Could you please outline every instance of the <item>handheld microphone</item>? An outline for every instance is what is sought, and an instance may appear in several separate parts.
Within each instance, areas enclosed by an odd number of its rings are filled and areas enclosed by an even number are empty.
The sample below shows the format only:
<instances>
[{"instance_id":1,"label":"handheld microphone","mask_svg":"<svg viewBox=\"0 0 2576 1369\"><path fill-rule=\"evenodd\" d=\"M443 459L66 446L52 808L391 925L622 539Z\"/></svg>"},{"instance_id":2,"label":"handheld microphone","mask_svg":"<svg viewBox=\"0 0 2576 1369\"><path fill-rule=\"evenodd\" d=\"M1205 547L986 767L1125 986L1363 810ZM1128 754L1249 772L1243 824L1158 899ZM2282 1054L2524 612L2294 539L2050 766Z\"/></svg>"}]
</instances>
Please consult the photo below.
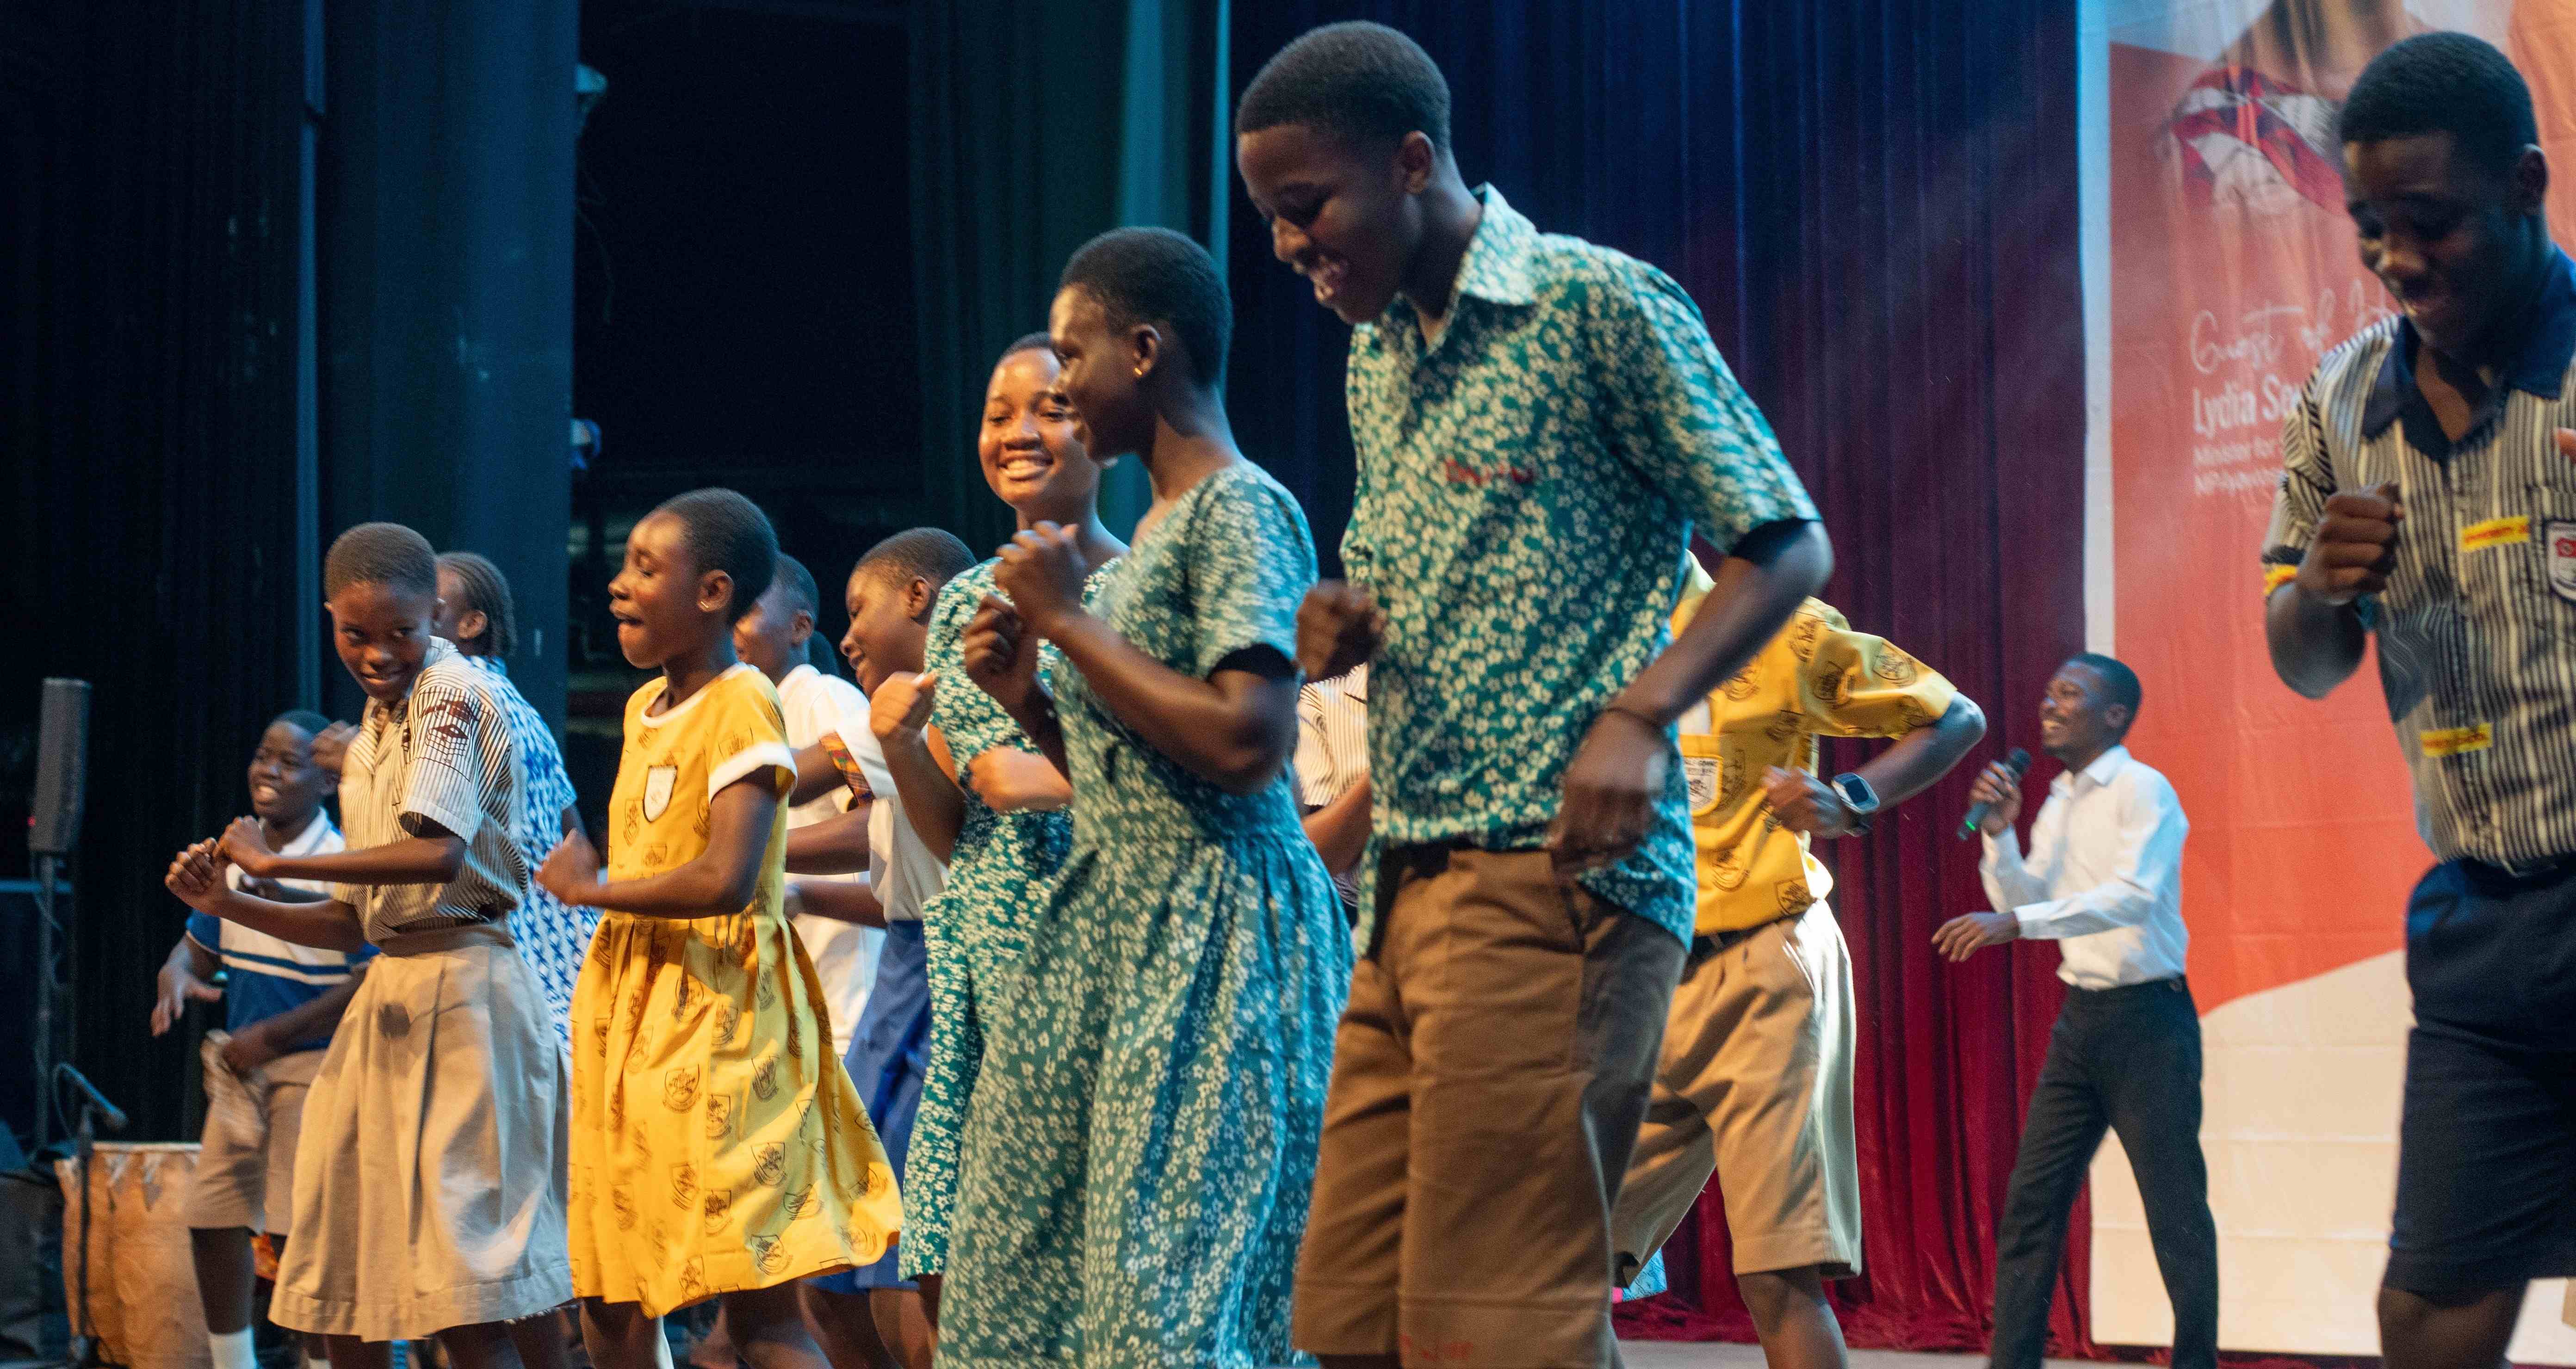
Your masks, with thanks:
<instances>
[{"instance_id":1,"label":"handheld microphone","mask_svg":"<svg viewBox=\"0 0 2576 1369\"><path fill-rule=\"evenodd\" d=\"M1990 810L1991 804L1981 802L1973 805L1967 812L1957 832L1958 840L1966 841L1978 835L1981 823ZM2004 759L2004 764L2017 783L2026 775L2032 758L2026 750L2016 747L2011 750Z\"/></svg>"}]
</instances>

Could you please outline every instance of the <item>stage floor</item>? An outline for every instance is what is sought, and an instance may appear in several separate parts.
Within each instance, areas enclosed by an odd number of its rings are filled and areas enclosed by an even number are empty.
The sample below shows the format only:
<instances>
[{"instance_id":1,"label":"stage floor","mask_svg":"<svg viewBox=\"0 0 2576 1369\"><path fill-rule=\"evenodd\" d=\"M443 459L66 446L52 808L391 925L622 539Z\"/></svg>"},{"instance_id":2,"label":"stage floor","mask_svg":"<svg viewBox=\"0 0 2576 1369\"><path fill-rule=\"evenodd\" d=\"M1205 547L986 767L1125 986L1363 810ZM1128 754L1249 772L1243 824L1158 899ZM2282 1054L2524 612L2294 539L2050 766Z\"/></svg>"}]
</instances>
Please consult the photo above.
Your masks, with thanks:
<instances>
[{"instance_id":1,"label":"stage floor","mask_svg":"<svg viewBox=\"0 0 2576 1369\"><path fill-rule=\"evenodd\" d=\"M1620 1348L1627 1369L1762 1369L1764 1361L1758 1346L1721 1343L1653 1342L1623 1341ZM1985 1363L1982 1355L1919 1353L1878 1350L1852 1350L1849 1355L1852 1369L1967 1369ZM2046 1362L2050 1369L2099 1369L2083 1362L2050 1360Z\"/></svg>"}]
</instances>

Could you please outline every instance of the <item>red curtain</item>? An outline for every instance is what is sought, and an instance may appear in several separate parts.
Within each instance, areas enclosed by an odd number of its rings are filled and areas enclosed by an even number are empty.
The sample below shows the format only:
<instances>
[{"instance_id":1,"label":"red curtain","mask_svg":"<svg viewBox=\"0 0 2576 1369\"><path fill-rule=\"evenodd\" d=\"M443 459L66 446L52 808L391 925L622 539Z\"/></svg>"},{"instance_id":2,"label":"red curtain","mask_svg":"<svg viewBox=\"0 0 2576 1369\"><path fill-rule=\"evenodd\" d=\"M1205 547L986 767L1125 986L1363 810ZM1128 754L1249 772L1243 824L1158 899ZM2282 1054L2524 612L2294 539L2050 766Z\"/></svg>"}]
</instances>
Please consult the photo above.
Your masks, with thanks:
<instances>
[{"instance_id":1,"label":"red curtain","mask_svg":"<svg viewBox=\"0 0 2576 1369\"><path fill-rule=\"evenodd\" d=\"M1457 157L1470 182L1492 180L1543 229L1577 233L1653 261L1683 283L1820 502L1839 554L1829 598L1854 620L1931 662L1986 708L1993 727L1980 761L2016 744L2035 749L2035 708L2044 681L2082 642L2084 363L2077 248L2075 7L2070 0L1851 0L1836 4L1726 3L1278 3L1235 6L1236 89L1285 41L1315 22L1372 17L1405 28L1441 63L1453 88ZM1969 766L1856 843L1829 844L1859 995L1858 1098L1867 1272L1837 1293L1854 1345L1916 1349L1981 1349L1991 1317L1993 1234L2028 1095L2060 997L2052 947L2016 946L1956 968L1935 961L1928 938L1947 916L1984 909L1974 846L1953 840ZM1328 558L1350 504L1351 460L1339 375L1346 335L1277 264L1239 192L1231 265L1239 314L1229 400L1245 445L1304 497ZM1668 1251L1675 1292L1621 1310L1623 1329L1639 1336L1751 1339L1732 1281L1721 1199L1713 1192ZM2084 1329L2089 1225L2079 1211L2061 1284L2055 1353L2095 1354ZM1826 759L1846 769L1864 753L1836 743Z\"/></svg>"}]
</instances>

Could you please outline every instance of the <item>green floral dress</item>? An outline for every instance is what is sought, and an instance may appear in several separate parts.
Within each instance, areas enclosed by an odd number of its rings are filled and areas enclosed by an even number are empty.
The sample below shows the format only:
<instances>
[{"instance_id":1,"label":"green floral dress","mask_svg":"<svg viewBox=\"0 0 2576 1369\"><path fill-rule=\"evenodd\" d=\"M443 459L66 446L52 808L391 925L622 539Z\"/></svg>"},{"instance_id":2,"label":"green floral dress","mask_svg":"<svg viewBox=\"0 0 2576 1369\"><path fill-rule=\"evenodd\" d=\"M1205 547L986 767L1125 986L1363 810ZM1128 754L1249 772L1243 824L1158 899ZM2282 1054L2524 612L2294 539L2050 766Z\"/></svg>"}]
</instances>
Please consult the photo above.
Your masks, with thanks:
<instances>
[{"instance_id":1,"label":"green floral dress","mask_svg":"<svg viewBox=\"0 0 2576 1369\"><path fill-rule=\"evenodd\" d=\"M966 1128L943 1318L943 1366L1244 1366L1288 1362L1291 1277L1307 1213L1336 1022L1347 994L1352 949L1337 893L1304 831L1288 773L1251 795L1228 794L1145 743L1109 712L1075 669L1054 676L1075 794L1072 848L1049 895L1033 914L1022 959L987 1000L991 1033ZM1291 496L1247 462L1206 477L1101 577L1091 608L1141 651L1198 678L1254 655L1294 659L1294 611L1315 573L1310 533Z\"/></svg>"},{"instance_id":2,"label":"green floral dress","mask_svg":"<svg viewBox=\"0 0 2576 1369\"><path fill-rule=\"evenodd\" d=\"M1052 881L1070 846L1073 821L1067 811L996 812L968 785L964 787L964 816L942 890L923 907L932 1014L929 1058L905 1172L901 1272L908 1280L942 1272L946 1265L962 1129L985 1052L985 998L1022 953L1030 910ZM999 596L989 559L952 579L937 601L925 651L925 669L941 675L933 716L961 775L977 756L996 746L1038 751L996 700L967 679L961 640L986 594ZM1042 649L1040 679L1051 680L1058 662L1051 647Z\"/></svg>"}]
</instances>

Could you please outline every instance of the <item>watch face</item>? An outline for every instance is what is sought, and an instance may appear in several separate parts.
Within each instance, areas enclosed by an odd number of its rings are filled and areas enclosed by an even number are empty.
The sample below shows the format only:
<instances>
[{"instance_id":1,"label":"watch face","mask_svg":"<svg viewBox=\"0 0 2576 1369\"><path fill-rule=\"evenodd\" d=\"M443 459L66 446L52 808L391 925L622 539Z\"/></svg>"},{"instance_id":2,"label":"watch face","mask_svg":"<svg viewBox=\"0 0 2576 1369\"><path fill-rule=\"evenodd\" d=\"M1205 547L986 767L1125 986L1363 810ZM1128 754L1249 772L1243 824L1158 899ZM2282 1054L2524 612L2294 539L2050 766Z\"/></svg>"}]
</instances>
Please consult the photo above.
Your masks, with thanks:
<instances>
[{"instance_id":1,"label":"watch face","mask_svg":"<svg viewBox=\"0 0 2576 1369\"><path fill-rule=\"evenodd\" d=\"M1848 806L1861 813L1874 812L1879 805L1879 799L1866 781L1856 774L1846 774L1835 778L1832 782Z\"/></svg>"}]
</instances>

